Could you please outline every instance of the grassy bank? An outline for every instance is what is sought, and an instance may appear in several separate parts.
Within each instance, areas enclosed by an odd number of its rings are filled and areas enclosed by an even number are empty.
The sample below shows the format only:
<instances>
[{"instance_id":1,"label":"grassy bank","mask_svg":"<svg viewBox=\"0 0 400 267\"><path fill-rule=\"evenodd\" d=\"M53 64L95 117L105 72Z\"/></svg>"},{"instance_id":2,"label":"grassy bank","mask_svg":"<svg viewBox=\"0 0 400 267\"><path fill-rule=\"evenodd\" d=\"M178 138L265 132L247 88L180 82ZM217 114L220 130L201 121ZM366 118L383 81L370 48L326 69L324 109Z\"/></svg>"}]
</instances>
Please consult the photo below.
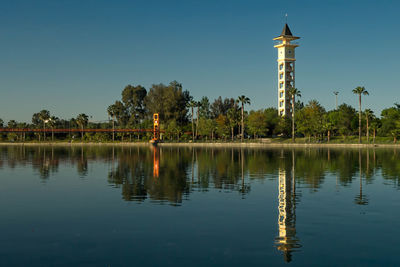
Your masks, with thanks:
<instances>
[{"instance_id":1,"label":"grassy bank","mask_svg":"<svg viewBox=\"0 0 400 267\"><path fill-rule=\"evenodd\" d=\"M376 140L376 143L368 143L366 141L358 145L358 139L354 140L350 139L346 140L331 140L331 142L308 142L308 138L298 138L295 143L292 143L291 139L281 138L274 138L271 139L245 140L244 142L236 141L233 142L228 140L224 141L201 142L183 141L179 142L173 141L167 141L157 144L161 147L181 146L200 147L266 147L264 148L273 147L313 147L349 148L370 147L393 148L400 148L400 144L395 144L385 139ZM75 141L73 142L57 141L55 142L0 142L0 145L10 145L41 146L83 146L81 145L90 146L148 146L152 145L148 141L136 142L83 142Z\"/></svg>"}]
</instances>

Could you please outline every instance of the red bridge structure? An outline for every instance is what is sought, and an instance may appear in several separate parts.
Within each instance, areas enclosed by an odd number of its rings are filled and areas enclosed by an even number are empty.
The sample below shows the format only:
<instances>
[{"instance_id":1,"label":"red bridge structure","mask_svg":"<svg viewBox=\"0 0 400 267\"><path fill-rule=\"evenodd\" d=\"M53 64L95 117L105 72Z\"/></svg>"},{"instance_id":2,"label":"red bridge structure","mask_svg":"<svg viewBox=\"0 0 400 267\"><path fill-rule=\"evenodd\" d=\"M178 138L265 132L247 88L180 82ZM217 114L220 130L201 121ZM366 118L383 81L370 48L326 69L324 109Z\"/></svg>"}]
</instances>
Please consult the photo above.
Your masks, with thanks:
<instances>
[{"instance_id":1,"label":"red bridge structure","mask_svg":"<svg viewBox=\"0 0 400 267\"><path fill-rule=\"evenodd\" d=\"M85 132L104 133L113 133L111 132L119 133L135 133L154 132L154 130L152 129L78 129L74 128L68 129L62 128L64 129L53 128L55 129L49 128L42 129L40 128L0 128L0 133L25 133L78 133ZM162 133L166 131L162 130L158 130L158 132Z\"/></svg>"},{"instance_id":2,"label":"red bridge structure","mask_svg":"<svg viewBox=\"0 0 400 267\"><path fill-rule=\"evenodd\" d=\"M155 113L153 116L153 129L118 129L112 128L114 129L88 128L48 128L42 127L44 128L0 128L0 134L3 133L44 133L44 135L51 132L52 136L56 133L81 133L83 139L83 133L137 133L135 134L142 133L152 133L153 137L150 141L157 143L160 139L160 133L164 133L164 130L160 130L159 125L159 114Z\"/></svg>"}]
</instances>

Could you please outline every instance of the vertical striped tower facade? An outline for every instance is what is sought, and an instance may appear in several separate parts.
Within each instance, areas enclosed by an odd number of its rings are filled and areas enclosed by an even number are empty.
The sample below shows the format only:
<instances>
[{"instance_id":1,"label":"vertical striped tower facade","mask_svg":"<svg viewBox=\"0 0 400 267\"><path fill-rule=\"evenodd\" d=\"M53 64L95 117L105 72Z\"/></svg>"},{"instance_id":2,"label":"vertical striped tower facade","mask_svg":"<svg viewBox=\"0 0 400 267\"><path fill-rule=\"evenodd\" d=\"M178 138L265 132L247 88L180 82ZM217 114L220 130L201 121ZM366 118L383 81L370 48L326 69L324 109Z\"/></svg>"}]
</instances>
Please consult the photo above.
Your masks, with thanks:
<instances>
[{"instance_id":1,"label":"vertical striped tower facade","mask_svg":"<svg viewBox=\"0 0 400 267\"><path fill-rule=\"evenodd\" d=\"M291 98L288 92L289 88L295 88L295 48L299 46L298 44L291 42L295 40L300 39L300 37L293 36L287 24L286 23L283 29L281 35L273 39L276 43L274 46L278 51L278 112L280 116L291 116Z\"/></svg>"}]
</instances>

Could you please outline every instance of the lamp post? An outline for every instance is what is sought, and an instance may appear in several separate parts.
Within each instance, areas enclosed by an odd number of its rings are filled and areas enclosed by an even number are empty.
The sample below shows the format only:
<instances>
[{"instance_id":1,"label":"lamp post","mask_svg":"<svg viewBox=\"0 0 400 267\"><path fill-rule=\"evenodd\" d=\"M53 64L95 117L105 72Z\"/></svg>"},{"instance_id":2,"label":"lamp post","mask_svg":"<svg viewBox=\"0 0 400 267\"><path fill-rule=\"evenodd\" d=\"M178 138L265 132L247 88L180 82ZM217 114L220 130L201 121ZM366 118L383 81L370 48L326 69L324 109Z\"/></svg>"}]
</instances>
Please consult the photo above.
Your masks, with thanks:
<instances>
[{"instance_id":1,"label":"lamp post","mask_svg":"<svg viewBox=\"0 0 400 267\"><path fill-rule=\"evenodd\" d=\"M44 141L46 141L46 137L45 124L49 122L51 120L49 119L45 120L43 122L43 129L44 137Z\"/></svg>"},{"instance_id":2,"label":"lamp post","mask_svg":"<svg viewBox=\"0 0 400 267\"><path fill-rule=\"evenodd\" d=\"M43 121L44 138L44 142L46 139L46 130L45 126L47 122L48 123L53 121L52 118L50 118L48 119ZM54 141L54 134L53 127L55 126L51 126L52 128L52 141Z\"/></svg>"},{"instance_id":3,"label":"lamp post","mask_svg":"<svg viewBox=\"0 0 400 267\"><path fill-rule=\"evenodd\" d=\"M337 97L339 93L340 92L335 91L332 93L334 93L336 101L335 104L336 102L336 111L338 108L338 97Z\"/></svg>"}]
</instances>

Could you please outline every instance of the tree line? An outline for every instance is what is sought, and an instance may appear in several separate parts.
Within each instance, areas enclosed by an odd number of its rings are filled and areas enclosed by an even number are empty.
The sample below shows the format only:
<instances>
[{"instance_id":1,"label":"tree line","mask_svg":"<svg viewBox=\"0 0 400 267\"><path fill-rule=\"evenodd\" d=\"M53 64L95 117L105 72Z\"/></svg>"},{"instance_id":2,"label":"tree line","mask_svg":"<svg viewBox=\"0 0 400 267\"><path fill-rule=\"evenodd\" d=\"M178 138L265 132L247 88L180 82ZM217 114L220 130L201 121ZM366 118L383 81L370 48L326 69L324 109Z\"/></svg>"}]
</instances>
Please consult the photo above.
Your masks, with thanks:
<instances>
[{"instance_id":1,"label":"tree line","mask_svg":"<svg viewBox=\"0 0 400 267\"><path fill-rule=\"evenodd\" d=\"M59 128L80 129L82 133L51 133L50 137L43 133L5 133L0 136L1 140L17 141L42 140L81 140L94 142L147 140L151 138L152 133L119 133L112 131L108 133L85 133L82 129L152 129L152 113L158 113L160 118L160 128L163 132L162 136L164 140L187 141L209 141L218 140L231 141L274 137L291 140L301 142L331 142L332 139L344 141L351 141L358 136L358 142L374 143L378 137L390 138L395 144L400 134L400 104L395 103L393 107L385 108L378 117L371 109L362 109L362 96L369 96L368 91L363 87L358 87L352 90L359 100L358 111L350 105L344 103L331 110L327 110L316 100L311 100L307 103L300 102L301 93L298 89L292 88L288 90L290 103L291 116L279 116L277 109L272 107L256 110L247 110L252 100L244 95L233 98L226 98L218 97L211 102L209 98L205 96L197 100L177 81L173 81L166 85L161 83L152 85L148 90L140 85L128 85L121 91L121 99L117 100L105 109L110 119L100 122L93 122L88 115L81 113L76 118L64 119L56 117L47 110L43 110L33 114L31 123L18 122L12 119L7 123L0 119L0 128L35 128L52 129Z\"/></svg>"}]
</instances>

